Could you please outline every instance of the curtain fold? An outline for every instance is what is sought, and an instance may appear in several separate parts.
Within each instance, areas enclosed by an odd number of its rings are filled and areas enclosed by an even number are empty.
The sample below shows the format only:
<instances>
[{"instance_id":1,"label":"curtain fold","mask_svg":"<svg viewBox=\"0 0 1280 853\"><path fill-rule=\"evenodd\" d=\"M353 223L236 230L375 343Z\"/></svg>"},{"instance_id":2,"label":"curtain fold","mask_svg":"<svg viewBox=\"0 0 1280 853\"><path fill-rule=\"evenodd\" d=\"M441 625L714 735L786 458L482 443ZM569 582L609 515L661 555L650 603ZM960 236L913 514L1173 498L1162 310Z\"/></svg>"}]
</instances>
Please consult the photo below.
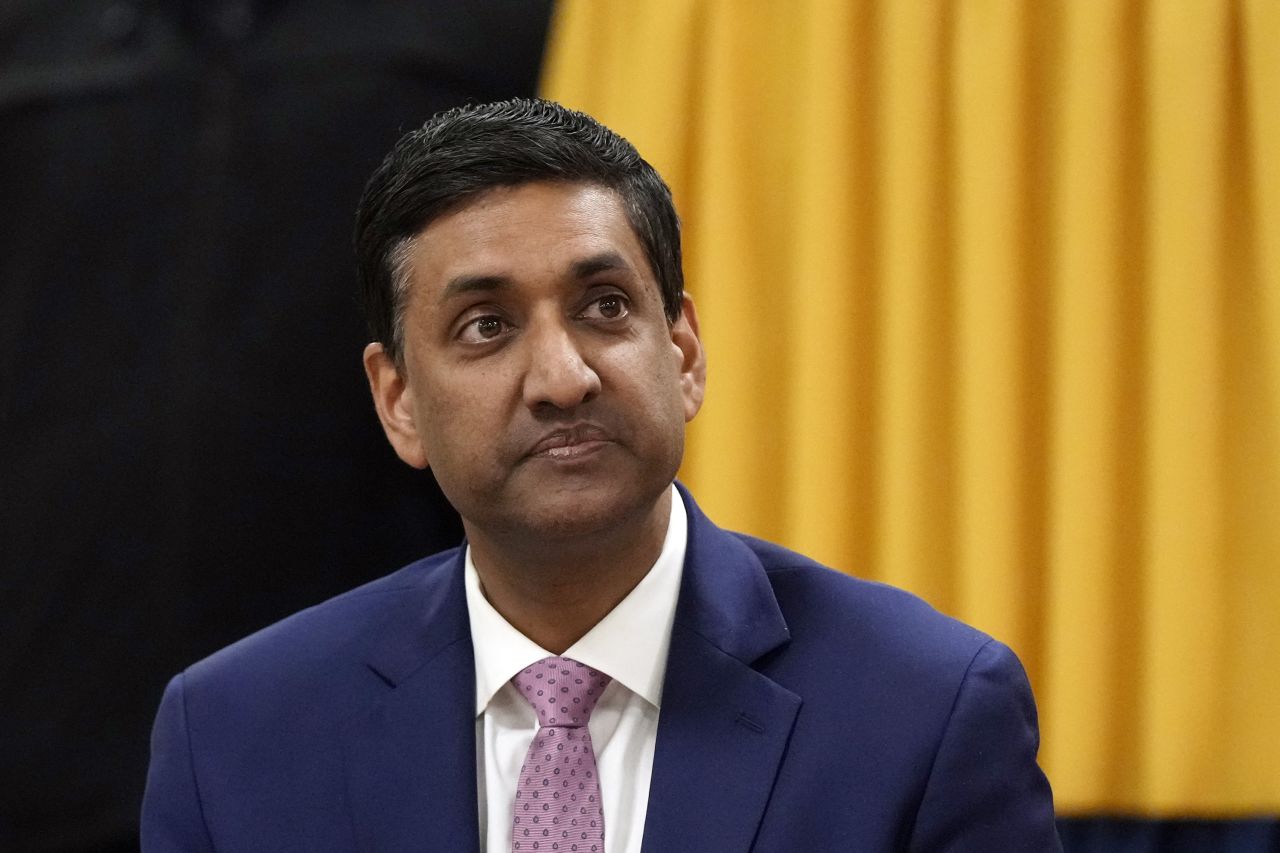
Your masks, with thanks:
<instances>
[{"instance_id":1,"label":"curtain fold","mask_svg":"<svg viewBox=\"0 0 1280 853\"><path fill-rule=\"evenodd\" d=\"M1063 813L1230 816L1280 812L1280 341L1280 6L1268 0L1160 2L884 2L679 0L641 4L560 0L544 72L543 94L593 114L631 139L670 181L685 225L687 285L697 304L711 364L707 404L691 428L683 476L717 522L790 545L851 573L900 585L1008 642L1028 665L1041 707L1044 763Z\"/></svg>"}]
</instances>

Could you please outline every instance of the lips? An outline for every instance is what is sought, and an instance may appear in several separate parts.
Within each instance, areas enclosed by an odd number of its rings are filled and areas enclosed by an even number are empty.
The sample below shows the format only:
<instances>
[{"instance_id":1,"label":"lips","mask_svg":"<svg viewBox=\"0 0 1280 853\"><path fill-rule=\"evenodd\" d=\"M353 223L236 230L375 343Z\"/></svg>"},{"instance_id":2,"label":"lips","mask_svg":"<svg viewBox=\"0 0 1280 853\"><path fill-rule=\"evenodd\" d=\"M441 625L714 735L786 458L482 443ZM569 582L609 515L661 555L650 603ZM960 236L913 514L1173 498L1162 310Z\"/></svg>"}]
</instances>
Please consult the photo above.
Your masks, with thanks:
<instances>
[{"instance_id":1,"label":"lips","mask_svg":"<svg viewBox=\"0 0 1280 853\"><path fill-rule=\"evenodd\" d=\"M528 456L554 458L573 458L593 451L603 444L611 440L604 430L592 424L581 424L551 431L542 436L528 452Z\"/></svg>"}]
</instances>

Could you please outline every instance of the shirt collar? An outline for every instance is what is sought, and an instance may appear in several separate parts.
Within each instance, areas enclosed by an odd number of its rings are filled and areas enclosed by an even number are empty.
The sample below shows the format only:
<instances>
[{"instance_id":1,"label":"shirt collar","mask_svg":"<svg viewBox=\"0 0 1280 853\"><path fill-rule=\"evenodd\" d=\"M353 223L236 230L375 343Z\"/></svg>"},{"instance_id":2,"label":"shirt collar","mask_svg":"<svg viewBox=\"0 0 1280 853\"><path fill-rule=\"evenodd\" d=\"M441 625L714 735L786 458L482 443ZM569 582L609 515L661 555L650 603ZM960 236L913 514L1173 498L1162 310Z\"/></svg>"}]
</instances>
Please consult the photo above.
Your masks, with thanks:
<instances>
[{"instance_id":1,"label":"shirt collar","mask_svg":"<svg viewBox=\"0 0 1280 853\"><path fill-rule=\"evenodd\" d=\"M683 502L673 485L670 490L671 511L663 547L653 567L618 605L563 654L609 676L656 707L660 707L662 688L688 538L688 518ZM476 715L482 714L495 694L520 670L552 654L523 635L493 608L482 592L469 546L464 557L465 590L474 652L476 675Z\"/></svg>"}]
</instances>

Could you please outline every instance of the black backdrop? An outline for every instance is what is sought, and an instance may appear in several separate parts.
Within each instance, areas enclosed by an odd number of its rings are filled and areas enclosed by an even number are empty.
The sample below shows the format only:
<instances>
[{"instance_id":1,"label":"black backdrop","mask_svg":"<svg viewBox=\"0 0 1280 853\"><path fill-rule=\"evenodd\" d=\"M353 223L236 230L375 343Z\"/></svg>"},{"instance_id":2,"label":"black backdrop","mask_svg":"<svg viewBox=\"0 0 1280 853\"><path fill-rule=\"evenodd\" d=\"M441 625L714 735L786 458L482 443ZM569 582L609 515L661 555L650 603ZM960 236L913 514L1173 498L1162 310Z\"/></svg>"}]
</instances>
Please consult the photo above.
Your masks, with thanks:
<instances>
[{"instance_id":1,"label":"black backdrop","mask_svg":"<svg viewBox=\"0 0 1280 853\"><path fill-rule=\"evenodd\" d=\"M413 472L394 459L376 424L358 360L365 338L355 302L351 225L362 183L401 132L454 103L533 93L549 17L549 1L309 0L188 0L8 0L0 5L0 621L0 850L134 850L150 723L166 679L184 665L280 617L458 540L461 530L428 476Z\"/></svg>"}]
</instances>

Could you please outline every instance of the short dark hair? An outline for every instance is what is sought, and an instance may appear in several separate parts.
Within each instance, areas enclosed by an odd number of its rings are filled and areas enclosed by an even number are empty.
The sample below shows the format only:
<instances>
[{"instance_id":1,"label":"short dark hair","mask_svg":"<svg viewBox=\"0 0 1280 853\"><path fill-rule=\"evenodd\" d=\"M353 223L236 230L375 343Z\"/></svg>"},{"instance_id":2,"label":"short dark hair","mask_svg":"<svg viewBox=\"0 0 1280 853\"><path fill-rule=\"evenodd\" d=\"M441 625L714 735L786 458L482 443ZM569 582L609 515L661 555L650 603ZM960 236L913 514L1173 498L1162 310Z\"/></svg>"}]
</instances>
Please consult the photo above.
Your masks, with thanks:
<instances>
[{"instance_id":1,"label":"short dark hair","mask_svg":"<svg viewBox=\"0 0 1280 853\"><path fill-rule=\"evenodd\" d=\"M679 222L668 186L629 142L588 115L542 99L515 99L451 109L440 113L400 139L366 185L356 215L355 243L362 300L371 335L397 364L403 364L403 313L408 287L407 255L410 242L438 217L486 190L540 181L589 183L616 191L660 287L665 313L672 323L680 316L683 286Z\"/></svg>"}]
</instances>

